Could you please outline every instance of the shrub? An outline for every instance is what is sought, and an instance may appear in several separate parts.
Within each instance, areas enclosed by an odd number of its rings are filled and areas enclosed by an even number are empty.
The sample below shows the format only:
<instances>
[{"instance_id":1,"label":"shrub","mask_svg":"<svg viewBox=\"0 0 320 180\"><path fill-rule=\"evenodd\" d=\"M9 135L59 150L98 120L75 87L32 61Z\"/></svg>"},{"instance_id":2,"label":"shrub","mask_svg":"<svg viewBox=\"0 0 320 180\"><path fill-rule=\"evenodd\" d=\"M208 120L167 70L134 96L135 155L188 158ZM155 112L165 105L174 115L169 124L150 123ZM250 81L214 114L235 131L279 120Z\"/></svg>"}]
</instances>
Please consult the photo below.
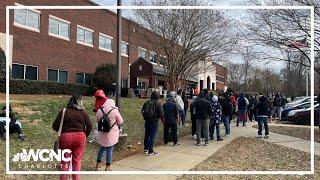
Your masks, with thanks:
<instances>
[{"instance_id":1,"label":"shrub","mask_svg":"<svg viewBox=\"0 0 320 180\"><path fill-rule=\"evenodd\" d=\"M114 65L110 64L102 64L98 66L95 71L92 78L93 84L93 86L99 89L103 89L106 94L109 94L115 90L115 86L113 85L116 80L116 68Z\"/></svg>"},{"instance_id":2,"label":"shrub","mask_svg":"<svg viewBox=\"0 0 320 180\"><path fill-rule=\"evenodd\" d=\"M89 86L85 85L80 85L68 83L64 83L45 81L20 80L10 80L10 94L53 94L58 95L62 94L69 95L76 93L81 95L88 96L93 94L93 88ZM1 92L5 92L5 81L1 81L0 84L0 90Z\"/></svg>"}]
</instances>

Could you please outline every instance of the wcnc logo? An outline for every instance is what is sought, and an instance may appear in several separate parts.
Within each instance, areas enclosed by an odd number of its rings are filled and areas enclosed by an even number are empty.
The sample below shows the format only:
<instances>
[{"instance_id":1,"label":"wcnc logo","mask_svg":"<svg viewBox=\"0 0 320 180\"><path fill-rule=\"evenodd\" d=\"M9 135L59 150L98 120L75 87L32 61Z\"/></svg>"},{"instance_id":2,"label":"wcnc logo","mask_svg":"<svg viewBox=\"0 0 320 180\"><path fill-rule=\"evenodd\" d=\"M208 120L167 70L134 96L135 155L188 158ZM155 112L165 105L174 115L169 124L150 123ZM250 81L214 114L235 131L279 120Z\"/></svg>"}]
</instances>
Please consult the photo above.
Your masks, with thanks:
<instances>
[{"instance_id":1,"label":"wcnc logo","mask_svg":"<svg viewBox=\"0 0 320 180\"><path fill-rule=\"evenodd\" d=\"M37 149L35 152L34 149L30 149L28 152L26 149L22 149L22 151L21 153L17 153L12 159L12 161L16 162L20 161L25 162L29 162L31 159L36 162L37 161L46 162L50 161L54 161L54 159L57 161L62 161L69 162L73 159L72 158L71 156L66 158L65 155L66 154L70 154L72 150L68 149L62 149L64 150L59 149L56 153L53 149Z\"/></svg>"}]
</instances>

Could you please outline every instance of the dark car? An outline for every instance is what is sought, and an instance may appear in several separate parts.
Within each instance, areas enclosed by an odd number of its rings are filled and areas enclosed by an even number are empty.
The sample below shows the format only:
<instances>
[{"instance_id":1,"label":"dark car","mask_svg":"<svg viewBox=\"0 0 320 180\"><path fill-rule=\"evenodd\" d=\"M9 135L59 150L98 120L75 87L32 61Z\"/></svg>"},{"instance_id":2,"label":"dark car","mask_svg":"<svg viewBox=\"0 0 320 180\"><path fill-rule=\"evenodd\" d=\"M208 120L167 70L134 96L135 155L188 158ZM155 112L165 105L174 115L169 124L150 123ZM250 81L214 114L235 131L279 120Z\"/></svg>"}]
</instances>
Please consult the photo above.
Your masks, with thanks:
<instances>
[{"instance_id":1,"label":"dark car","mask_svg":"<svg viewBox=\"0 0 320 180\"><path fill-rule=\"evenodd\" d=\"M292 106L293 107L288 107L281 111L281 120L287 120L287 116L290 111L299 109L303 109L310 108L311 104L310 100L309 102L306 102Z\"/></svg>"},{"instance_id":2,"label":"dark car","mask_svg":"<svg viewBox=\"0 0 320 180\"><path fill-rule=\"evenodd\" d=\"M287 119L288 121L298 125L310 125L311 123L311 108L307 108L309 109L302 109L290 111L288 114L288 118ZM314 110L314 124L315 126L319 126L319 121L320 115L319 117L320 112L320 108L319 104L316 104Z\"/></svg>"}]
</instances>

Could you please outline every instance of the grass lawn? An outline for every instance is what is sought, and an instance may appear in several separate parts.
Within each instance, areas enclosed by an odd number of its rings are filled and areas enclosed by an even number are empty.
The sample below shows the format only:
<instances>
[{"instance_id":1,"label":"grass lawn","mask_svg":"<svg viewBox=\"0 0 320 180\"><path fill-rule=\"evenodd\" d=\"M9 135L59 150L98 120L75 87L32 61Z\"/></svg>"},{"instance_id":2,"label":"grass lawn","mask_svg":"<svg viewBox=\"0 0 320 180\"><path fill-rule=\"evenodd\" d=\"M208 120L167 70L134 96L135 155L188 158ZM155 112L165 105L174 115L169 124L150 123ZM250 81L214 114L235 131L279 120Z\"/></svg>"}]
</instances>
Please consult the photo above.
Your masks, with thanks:
<instances>
[{"instance_id":1,"label":"grass lawn","mask_svg":"<svg viewBox=\"0 0 320 180\"><path fill-rule=\"evenodd\" d=\"M26 136L26 141L22 142L18 140L16 134L12 135L10 139L10 159L23 148L28 149L41 149L45 148L52 149L57 133L52 130L51 126L58 113L66 104L70 96L59 96L27 95L11 95L10 98L13 109L13 111L18 113L17 116L23 123L23 131ZM128 134L128 144L132 147L123 151L115 151L114 156L114 161L118 160L143 151L144 121L141 115L140 110L143 104L147 100L143 99L135 99L121 98L121 113L124 119L123 132ZM86 170L89 171L94 170L96 154L98 147L98 143L87 143L85 154L82 165L82 170ZM94 105L94 97L84 97L83 102L86 110L93 122L95 121L92 109ZM5 167L5 142L0 140L0 171L4 173ZM30 169L20 169L17 163L10 162L10 170L49 170L53 171L58 169L52 168ZM163 140L163 126L159 124L159 128L157 136L156 144L161 144ZM189 126L179 130L181 136L191 133L191 127ZM0 94L0 107L4 106L4 94ZM0 174L0 180L4 177L9 178L3 173ZM33 176L26 176L27 179L34 179ZM48 176L41 176L41 179L43 179Z\"/></svg>"},{"instance_id":2,"label":"grass lawn","mask_svg":"<svg viewBox=\"0 0 320 180\"><path fill-rule=\"evenodd\" d=\"M269 123L269 131L272 132L281 134L295 137L307 140L311 140L311 130L310 126L302 127L297 126L293 125L289 126L280 126L270 125ZM317 128L315 128L314 131L314 141L320 143L320 130ZM257 128L258 128L256 124L252 127Z\"/></svg>"},{"instance_id":3,"label":"grass lawn","mask_svg":"<svg viewBox=\"0 0 320 180\"><path fill-rule=\"evenodd\" d=\"M260 139L240 137L231 142L198 165L191 170L215 171L222 170L234 170L251 171L255 170L260 171L272 171L270 170L279 171L306 171L310 170L310 154L282 146L266 142ZM184 175L178 180L191 179L255 179L281 179L285 180L290 179L320 179L320 166L319 168L320 157L316 156L316 174L313 176L307 176L263 175L198 175Z\"/></svg>"}]
</instances>

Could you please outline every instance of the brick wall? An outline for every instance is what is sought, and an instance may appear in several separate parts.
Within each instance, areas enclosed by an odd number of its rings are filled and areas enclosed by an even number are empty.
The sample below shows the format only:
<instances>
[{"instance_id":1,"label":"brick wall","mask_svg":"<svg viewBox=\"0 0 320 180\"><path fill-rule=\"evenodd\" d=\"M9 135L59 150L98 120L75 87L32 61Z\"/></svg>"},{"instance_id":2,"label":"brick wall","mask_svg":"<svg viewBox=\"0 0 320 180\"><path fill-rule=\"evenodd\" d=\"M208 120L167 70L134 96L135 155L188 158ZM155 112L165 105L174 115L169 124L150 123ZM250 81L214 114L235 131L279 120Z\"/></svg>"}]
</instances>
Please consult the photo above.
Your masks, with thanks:
<instances>
[{"instance_id":1,"label":"brick wall","mask_svg":"<svg viewBox=\"0 0 320 180\"><path fill-rule=\"evenodd\" d=\"M13 11L10 12L10 32L13 36L13 63L17 63L38 66L38 70L39 80L47 80L47 69L50 68L64 70L68 70L68 82L75 83L75 76L77 72L92 74L97 66L103 63L116 63L116 14L107 10L41 10L40 21L40 33L13 26ZM138 57L138 47L140 46L150 51L152 46L144 40L141 34L146 34L153 35L149 31L141 27L137 24L124 18L123 20L122 40L129 43L129 57L122 56L122 77L128 80L129 65L136 61ZM87 0L76 0L72 1L66 0L13 0L0 1L0 32L5 32L5 5L13 5L17 3L24 5L85 5L90 6L95 4ZM49 14L70 22L70 41L65 40L54 37L48 35L48 28ZM77 43L77 24L88 28L94 30L93 39L93 47L89 47ZM99 49L99 32L113 37L113 54Z\"/></svg>"}]
</instances>

